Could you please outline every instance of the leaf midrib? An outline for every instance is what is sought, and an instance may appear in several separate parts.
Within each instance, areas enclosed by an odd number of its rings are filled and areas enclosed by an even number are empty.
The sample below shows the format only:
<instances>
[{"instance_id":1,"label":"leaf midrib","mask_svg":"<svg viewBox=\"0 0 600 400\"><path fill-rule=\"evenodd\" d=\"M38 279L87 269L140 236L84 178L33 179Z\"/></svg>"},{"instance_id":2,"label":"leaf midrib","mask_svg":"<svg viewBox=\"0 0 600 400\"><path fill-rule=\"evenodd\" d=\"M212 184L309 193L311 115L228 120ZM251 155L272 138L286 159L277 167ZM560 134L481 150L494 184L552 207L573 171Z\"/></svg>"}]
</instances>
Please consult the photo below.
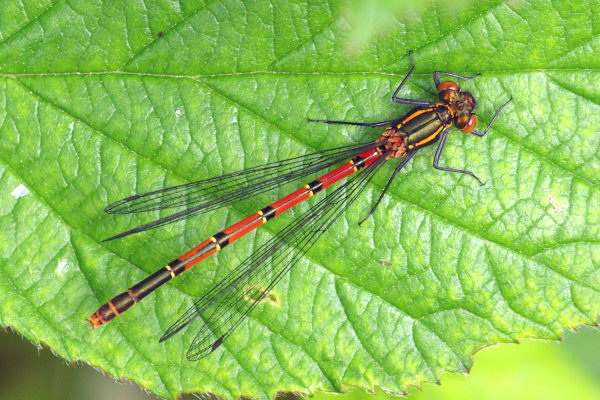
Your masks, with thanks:
<instances>
[{"instance_id":1,"label":"leaf midrib","mask_svg":"<svg viewBox=\"0 0 600 400\"><path fill-rule=\"evenodd\" d=\"M359 70L351 71L282 71L258 70L238 72L187 74L155 73L149 72L138 72L117 70L115 71L85 71L87 72L76 71L17 73L0 73L0 78L38 77L57 76L93 76L102 75L150 77L156 78L187 79L195 80L203 78L212 78L219 77L267 75L282 76L372 76L405 77L410 65L407 63L405 71L397 72L373 71L363 71ZM511 69L507 68L501 69L477 69L477 71L483 75L495 75L499 74L510 75L514 74L564 72L571 73L596 73L600 72L600 68L562 68L558 67L520 68ZM412 77L430 77L434 69L424 72L413 72ZM461 75L468 75L475 70L456 70L452 72Z\"/></svg>"}]
</instances>

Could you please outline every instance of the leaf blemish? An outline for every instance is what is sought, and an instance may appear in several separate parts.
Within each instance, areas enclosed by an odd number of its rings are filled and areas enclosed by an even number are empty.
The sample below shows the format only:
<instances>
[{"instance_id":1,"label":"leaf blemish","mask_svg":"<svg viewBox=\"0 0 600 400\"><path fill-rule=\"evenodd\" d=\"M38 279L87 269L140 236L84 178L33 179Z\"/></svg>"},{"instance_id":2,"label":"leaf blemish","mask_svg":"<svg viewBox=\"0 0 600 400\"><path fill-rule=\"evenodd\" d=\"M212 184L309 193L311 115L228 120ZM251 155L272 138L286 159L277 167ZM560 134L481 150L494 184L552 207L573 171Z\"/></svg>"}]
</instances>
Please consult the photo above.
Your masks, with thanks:
<instances>
[{"instance_id":1,"label":"leaf blemish","mask_svg":"<svg viewBox=\"0 0 600 400\"><path fill-rule=\"evenodd\" d=\"M252 302L256 301L261 302L266 302L270 303L275 306L280 307L280 301L277 295L273 292L268 292L256 285L247 288L244 293L244 297L247 301Z\"/></svg>"},{"instance_id":2,"label":"leaf blemish","mask_svg":"<svg viewBox=\"0 0 600 400\"><path fill-rule=\"evenodd\" d=\"M11 193L11 196L15 198L16 199L23 197L30 193L28 188L24 185L23 184L19 184Z\"/></svg>"},{"instance_id":3,"label":"leaf blemish","mask_svg":"<svg viewBox=\"0 0 600 400\"><path fill-rule=\"evenodd\" d=\"M56 274L60 276L64 275L64 274L68 269L68 261L64 259L63 259L59 261L56 270Z\"/></svg>"}]
</instances>

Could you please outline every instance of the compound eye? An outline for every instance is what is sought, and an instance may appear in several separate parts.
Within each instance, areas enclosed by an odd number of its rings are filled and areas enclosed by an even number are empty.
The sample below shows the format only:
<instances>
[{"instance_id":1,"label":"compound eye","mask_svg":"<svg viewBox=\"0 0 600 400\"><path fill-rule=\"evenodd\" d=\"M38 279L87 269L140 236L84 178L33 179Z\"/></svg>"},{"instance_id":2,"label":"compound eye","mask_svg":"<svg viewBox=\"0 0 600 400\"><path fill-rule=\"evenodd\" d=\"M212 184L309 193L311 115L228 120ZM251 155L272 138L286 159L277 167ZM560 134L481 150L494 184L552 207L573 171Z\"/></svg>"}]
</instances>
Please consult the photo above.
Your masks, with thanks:
<instances>
[{"instance_id":1,"label":"compound eye","mask_svg":"<svg viewBox=\"0 0 600 400\"><path fill-rule=\"evenodd\" d=\"M464 113L458 115L455 120L455 124L457 128L462 129L469 123L470 118L470 114L464 114Z\"/></svg>"},{"instance_id":2,"label":"compound eye","mask_svg":"<svg viewBox=\"0 0 600 400\"><path fill-rule=\"evenodd\" d=\"M439 84L437 88L438 92L439 93L440 93L445 90L448 90L459 91L459 85L456 83L452 81L444 81Z\"/></svg>"},{"instance_id":3,"label":"compound eye","mask_svg":"<svg viewBox=\"0 0 600 400\"><path fill-rule=\"evenodd\" d=\"M471 115L468 121L464 127L460 128L460 130L464 133L468 133L472 132L475 128L477 124L477 117L475 114L471 114Z\"/></svg>"}]
</instances>

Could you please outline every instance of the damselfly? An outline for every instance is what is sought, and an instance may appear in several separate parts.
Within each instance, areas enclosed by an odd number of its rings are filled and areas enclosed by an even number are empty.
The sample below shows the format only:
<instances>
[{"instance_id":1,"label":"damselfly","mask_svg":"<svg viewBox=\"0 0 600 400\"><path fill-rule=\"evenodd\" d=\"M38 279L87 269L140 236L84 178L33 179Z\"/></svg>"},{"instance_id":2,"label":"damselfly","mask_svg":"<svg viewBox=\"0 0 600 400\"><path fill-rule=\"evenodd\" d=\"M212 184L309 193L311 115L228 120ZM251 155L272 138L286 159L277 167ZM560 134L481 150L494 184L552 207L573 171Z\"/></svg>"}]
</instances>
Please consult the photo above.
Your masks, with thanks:
<instances>
[{"instance_id":1,"label":"damselfly","mask_svg":"<svg viewBox=\"0 0 600 400\"><path fill-rule=\"evenodd\" d=\"M470 171L443 167L438 164L450 129L454 125L463 132L481 137L485 135L501 111L512 98L500 106L483 132L476 130L477 118L474 113L475 99L469 92L461 91L458 84L452 81L440 82L440 74L467 81L480 74L468 77L441 71L433 72L433 79L439 94L439 102L402 98L397 95L414 71L414 63L409 52L411 68L392 96L394 102L417 106L404 116L393 120L372 123L320 120L308 120L314 122L372 127L386 127L380 138L373 142L346 146L317 152L213 178L129 197L109 205L105 211L109 213L124 214L178 207L188 208L106 239L111 240L164 225L236 203L282 185L336 165L342 164L326 174L235 224L219 232L126 291L111 299L88 318L93 327L109 322L165 283L269 220L346 177L353 176L265 243L215 286L195 302L161 337L161 342L169 338L200 316L203 322L187 353L188 360L197 360L213 352L236 328L320 237L353 202L385 162L394 158L400 161L373 207L361 223L374 212L396 175L420 149L439 142L433 160L434 169L470 175L482 184L481 180Z\"/></svg>"}]
</instances>

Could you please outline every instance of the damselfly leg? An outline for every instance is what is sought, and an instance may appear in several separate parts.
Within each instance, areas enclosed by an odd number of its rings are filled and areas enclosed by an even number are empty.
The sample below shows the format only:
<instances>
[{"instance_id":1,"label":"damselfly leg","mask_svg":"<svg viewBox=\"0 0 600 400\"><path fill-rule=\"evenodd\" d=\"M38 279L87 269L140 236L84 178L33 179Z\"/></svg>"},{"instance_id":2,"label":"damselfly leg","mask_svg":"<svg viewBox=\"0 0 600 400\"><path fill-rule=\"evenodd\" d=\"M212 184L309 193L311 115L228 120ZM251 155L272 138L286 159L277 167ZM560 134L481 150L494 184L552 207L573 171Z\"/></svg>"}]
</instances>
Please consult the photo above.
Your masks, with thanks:
<instances>
[{"instance_id":1,"label":"damselfly leg","mask_svg":"<svg viewBox=\"0 0 600 400\"><path fill-rule=\"evenodd\" d=\"M443 167L439 167L439 162L449 131L448 127L442 133L435 155L434 154L433 167L436 169L447 172L451 172L465 174L471 176L478 181L481 186L485 185L473 172L465 170ZM510 96L510 99L503 104L498 108L490 122L482 133L475 129L471 132L467 132L479 137L483 137L488 131L498 116L501 111L512 99Z\"/></svg>"},{"instance_id":2,"label":"damselfly leg","mask_svg":"<svg viewBox=\"0 0 600 400\"><path fill-rule=\"evenodd\" d=\"M409 58L411 65L411 67L409 71L395 91L392 96L392 101L397 103L413 105L419 106L426 107L430 106L434 104L434 102L425 100L420 100L405 98L401 98L396 96L412 74L415 68L415 65L412 56L412 52L409 52Z\"/></svg>"}]
</instances>

